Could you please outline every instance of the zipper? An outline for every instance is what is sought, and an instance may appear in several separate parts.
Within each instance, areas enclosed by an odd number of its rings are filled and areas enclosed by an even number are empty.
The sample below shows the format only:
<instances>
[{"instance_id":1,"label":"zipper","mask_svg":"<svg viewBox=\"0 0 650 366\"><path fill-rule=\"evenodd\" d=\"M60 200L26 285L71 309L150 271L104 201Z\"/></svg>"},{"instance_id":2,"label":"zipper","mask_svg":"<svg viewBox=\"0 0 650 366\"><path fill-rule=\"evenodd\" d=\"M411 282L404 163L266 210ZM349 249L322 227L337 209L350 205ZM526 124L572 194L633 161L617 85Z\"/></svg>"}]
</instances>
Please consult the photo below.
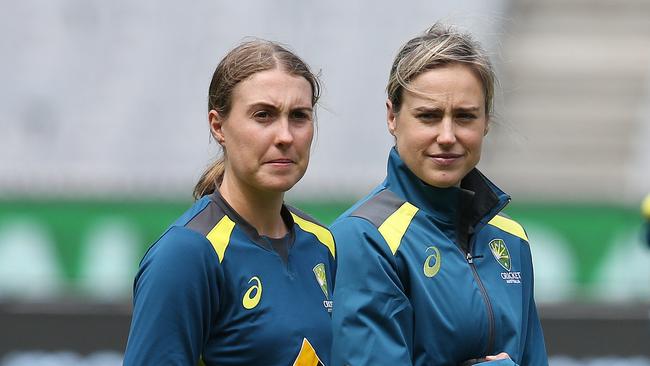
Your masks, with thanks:
<instances>
[{"instance_id":1,"label":"zipper","mask_svg":"<svg viewBox=\"0 0 650 366\"><path fill-rule=\"evenodd\" d=\"M466 253L466 259L469 264L473 264L473 257L470 252Z\"/></svg>"},{"instance_id":2,"label":"zipper","mask_svg":"<svg viewBox=\"0 0 650 366\"><path fill-rule=\"evenodd\" d=\"M474 276L479 286L480 291L482 295L486 305L488 314L488 336L487 349L486 354L491 356L494 340L494 316L492 306L486 290L481 280L480 279L472 259L471 254L468 253L469 259L469 264L472 270Z\"/></svg>"},{"instance_id":3,"label":"zipper","mask_svg":"<svg viewBox=\"0 0 650 366\"><path fill-rule=\"evenodd\" d=\"M507 199L496 206L475 226L473 235L470 240L467 251L456 241L454 241L455 245L464 256L471 270L485 304L488 318L488 337L486 355L491 355L494 347L495 329L495 323L494 312L487 291L480 278L474 262L474 258L481 258L484 256L474 256L471 254L475 241L476 236L487 223L490 220L486 220L485 217L493 217L501 211L506 206L510 203L511 198L507 196Z\"/></svg>"},{"instance_id":4,"label":"zipper","mask_svg":"<svg viewBox=\"0 0 650 366\"><path fill-rule=\"evenodd\" d=\"M493 310L490 299L487 294L487 291L482 282L479 276L474 263L474 258L482 258L482 256L473 257L471 253L471 249L473 246L473 241L470 245L470 251L464 252L461 248L457 246L460 251L464 253L467 262L472 271L473 276L479 287L479 290L483 298L486 307L488 318L488 338L486 354L491 356L494 343L495 322Z\"/></svg>"},{"instance_id":5,"label":"zipper","mask_svg":"<svg viewBox=\"0 0 650 366\"><path fill-rule=\"evenodd\" d=\"M473 276L479 287L479 290L484 300L486 306L488 318L488 338L486 355L491 355L493 351L495 334L495 322L493 309L486 289L479 276L474 262L474 258L482 258L482 256L474 256L471 254L476 236L473 236L470 241L468 250L466 253L458 244L457 246L460 251L464 253L469 266L471 268ZM491 212L500 212L511 200L509 196L506 201L494 208ZM482 225L480 224L476 226L475 231L476 235L485 224Z\"/></svg>"}]
</instances>

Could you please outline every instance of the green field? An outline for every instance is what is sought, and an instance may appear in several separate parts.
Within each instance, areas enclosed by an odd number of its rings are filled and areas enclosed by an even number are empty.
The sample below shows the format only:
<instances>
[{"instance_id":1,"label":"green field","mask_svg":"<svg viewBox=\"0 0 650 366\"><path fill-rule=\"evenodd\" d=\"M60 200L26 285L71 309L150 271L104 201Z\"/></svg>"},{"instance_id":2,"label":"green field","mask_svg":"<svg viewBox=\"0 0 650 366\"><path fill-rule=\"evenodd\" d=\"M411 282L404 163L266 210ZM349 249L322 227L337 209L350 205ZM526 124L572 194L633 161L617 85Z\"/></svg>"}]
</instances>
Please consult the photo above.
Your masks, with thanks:
<instances>
[{"instance_id":1,"label":"green field","mask_svg":"<svg viewBox=\"0 0 650 366\"><path fill-rule=\"evenodd\" d=\"M6 236L15 227L36 228L45 243L52 248L53 259L60 270L62 280L74 289L76 282L84 276L84 261L89 247L100 228L113 227L111 232L128 230L129 245L134 246L125 266L134 272L140 258L148 247L192 202L188 200L165 201L145 200L105 200L17 200L0 202L0 251L9 244L9 238L15 242L16 235ZM576 298L586 293L582 290L595 283L597 271L607 262L607 254L621 237L633 238L640 229L642 222L637 208L602 204L561 204L513 203L504 211L525 226L529 232L534 253L536 248L535 232L551 233L565 250L561 256L572 258L575 275L568 280L576 284ZM305 201L291 203L327 224L331 222L351 204L351 199L325 202Z\"/></svg>"}]
</instances>

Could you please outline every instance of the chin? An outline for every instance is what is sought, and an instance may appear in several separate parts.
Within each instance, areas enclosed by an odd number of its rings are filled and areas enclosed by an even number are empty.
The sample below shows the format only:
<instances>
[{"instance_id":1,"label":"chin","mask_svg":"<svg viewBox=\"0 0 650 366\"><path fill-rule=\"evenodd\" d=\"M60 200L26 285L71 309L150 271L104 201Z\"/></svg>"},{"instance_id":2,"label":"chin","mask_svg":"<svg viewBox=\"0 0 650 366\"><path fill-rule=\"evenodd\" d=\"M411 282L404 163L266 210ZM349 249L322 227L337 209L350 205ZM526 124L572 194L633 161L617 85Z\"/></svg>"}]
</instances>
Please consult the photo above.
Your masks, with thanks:
<instances>
[{"instance_id":1,"label":"chin","mask_svg":"<svg viewBox=\"0 0 650 366\"><path fill-rule=\"evenodd\" d=\"M301 179L304 174L298 174L298 172L293 172L289 173L287 174L271 174L262 176L258 176L256 180L256 185L258 189L263 191L283 193L289 190Z\"/></svg>"},{"instance_id":2,"label":"chin","mask_svg":"<svg viewBox=\"0 0 650 366\"><path fill-rule=\"evenodd\" d=\"M298 181L299 180L282 180L280 181L268 182L261 187L262 189L273 192L283 193L291 189Z\"/></svg>"},{"instance_id":3,"label":"chin","mask_svg":"<svg viewBox=\"0 0 650 366\"><path fill-rule=\"evenodd\" d=\"M425 180L426 183L434 187L441 188L447 188L458 185L460 181L460 179L456 179L456 177L449 176L439 177L441 176L438 176L434 177L430 177L429 179Z\"/></svg>"}]
</instances>

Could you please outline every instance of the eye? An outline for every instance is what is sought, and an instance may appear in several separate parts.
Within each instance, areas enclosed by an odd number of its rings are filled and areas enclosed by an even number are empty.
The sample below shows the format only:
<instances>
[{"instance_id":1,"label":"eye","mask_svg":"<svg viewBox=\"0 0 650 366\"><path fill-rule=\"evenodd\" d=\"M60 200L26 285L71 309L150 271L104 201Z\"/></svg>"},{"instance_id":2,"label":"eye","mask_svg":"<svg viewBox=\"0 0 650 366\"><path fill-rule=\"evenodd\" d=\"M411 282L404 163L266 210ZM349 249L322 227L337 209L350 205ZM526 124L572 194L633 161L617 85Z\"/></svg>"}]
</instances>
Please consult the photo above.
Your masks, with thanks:
<instances>
[{"instance_id":1,"label":"eye","mask_svg":"<svg viewBox=\"0 0 650 366\"><path fill-rule=\"evenodd\" d=\"M423 112L416 115L416 118L424 122L433 122L438 120L441 118L441 114L436 112Z\"/></svg>"},{"instance_id":2,"label":"eye","mask_svg":"<svg viewBox=\"0 0 650 366\"><path fill-rule=\"evenodd\" d=\"M262 121L267 121L271 119L272 115L270 111L266 110L259 110L253 113L253 117L255 120Z\"/></svg>"},{"instance_id":3,"label":"eye","mask_svg":"<svg viewBox=\"0 0 650 366\"><path fill-rule=\"evenodd\" d=\"M310 121L312 118L312 114L306 111L301 110L291 111L290 117L292 120L301 121Z\"/></svg>"},{"instance_id":4,"label":"eye","mask_svg":"<svg viewBox=\"0 0 650 366\"><path fill-rule=\"evenodd\" d=\"M477 118L476 114L467 112L468 113L464 112L456 115L456 119L457 119L461 121L467 121L467 122L475 120Z\"/></svg>"}]
</instances>

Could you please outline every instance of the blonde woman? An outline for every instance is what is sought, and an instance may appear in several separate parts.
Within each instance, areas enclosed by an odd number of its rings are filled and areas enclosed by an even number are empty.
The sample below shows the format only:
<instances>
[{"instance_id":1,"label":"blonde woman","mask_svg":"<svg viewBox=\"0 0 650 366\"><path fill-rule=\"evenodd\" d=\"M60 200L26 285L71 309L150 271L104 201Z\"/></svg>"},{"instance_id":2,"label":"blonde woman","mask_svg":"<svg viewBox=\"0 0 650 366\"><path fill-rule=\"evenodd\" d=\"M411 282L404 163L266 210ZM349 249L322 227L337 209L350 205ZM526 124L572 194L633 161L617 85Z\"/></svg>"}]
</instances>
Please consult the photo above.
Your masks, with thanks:
<instances>
[{"instance_id":1,"label":"blonde woman","mask_svg":"<svg viewBox=\"0 0 650 366\"><path fill-rule=\"evenodd\" d=\"M336 220L331 227L338 247L338 268L333 317L333 365L468 365L480 363L499 365L547 365L547 359L542 332L533 297L533 271L527 234L519 224L500 212L511 199L476 169L482 151L482 142L489 129L495 78L488 57L472 37L439 24L405 43L394 60L387 89L387 127L396 142L388 157L388 172L385 181Z\"/></svg>"}]
</instances>

